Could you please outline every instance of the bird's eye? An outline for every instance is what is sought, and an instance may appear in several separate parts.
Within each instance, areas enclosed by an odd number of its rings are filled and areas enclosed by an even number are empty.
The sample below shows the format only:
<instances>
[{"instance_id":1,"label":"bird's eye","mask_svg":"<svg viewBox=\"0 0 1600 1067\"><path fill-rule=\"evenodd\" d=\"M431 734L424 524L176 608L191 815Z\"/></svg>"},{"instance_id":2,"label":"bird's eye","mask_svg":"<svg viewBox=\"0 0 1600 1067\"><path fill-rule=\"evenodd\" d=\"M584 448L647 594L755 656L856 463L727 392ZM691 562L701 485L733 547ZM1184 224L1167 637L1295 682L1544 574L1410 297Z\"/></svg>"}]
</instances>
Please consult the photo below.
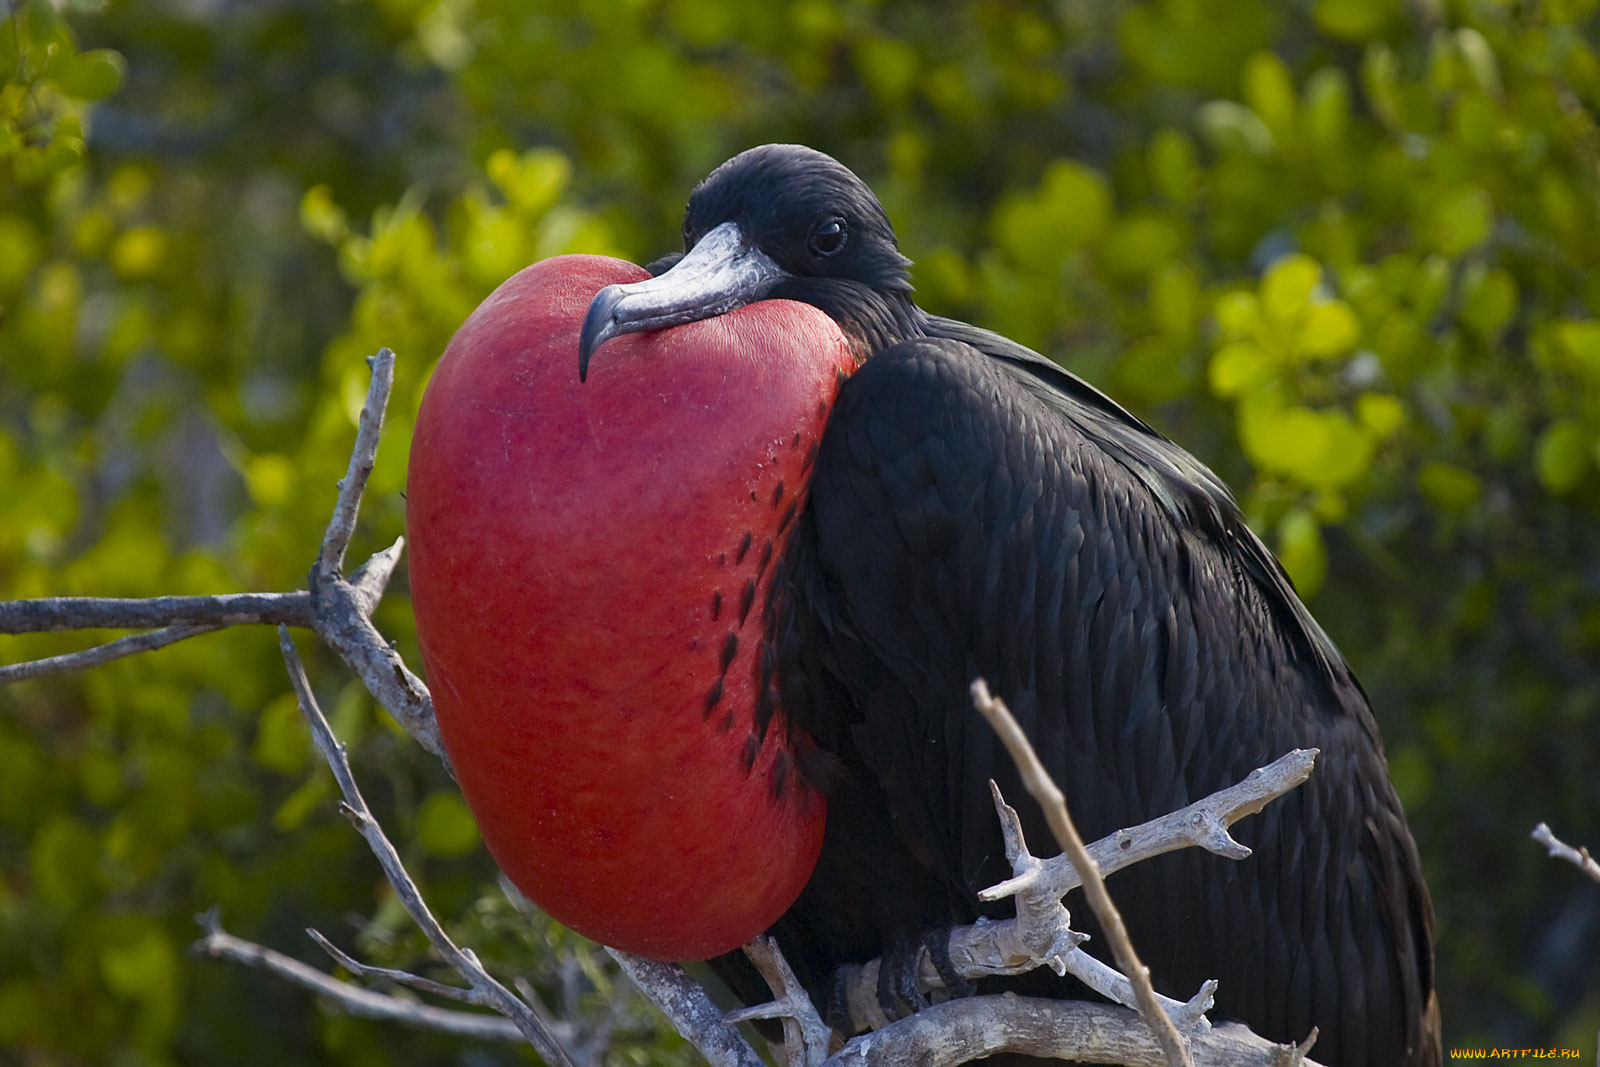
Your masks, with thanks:
<instances>
[{"instance_id":1,"label":"bird's eye","mask_svg":"<svg viewBox=\"0 0 1600 1067\"><path fill-rule=\"evenodd\" d=\"M847 232L845 220L841 217L833 216L819 223L810 237L809 246L813 253L822 256L831 256L840 251L846 244Z\"/></svg>"}]
</instances>

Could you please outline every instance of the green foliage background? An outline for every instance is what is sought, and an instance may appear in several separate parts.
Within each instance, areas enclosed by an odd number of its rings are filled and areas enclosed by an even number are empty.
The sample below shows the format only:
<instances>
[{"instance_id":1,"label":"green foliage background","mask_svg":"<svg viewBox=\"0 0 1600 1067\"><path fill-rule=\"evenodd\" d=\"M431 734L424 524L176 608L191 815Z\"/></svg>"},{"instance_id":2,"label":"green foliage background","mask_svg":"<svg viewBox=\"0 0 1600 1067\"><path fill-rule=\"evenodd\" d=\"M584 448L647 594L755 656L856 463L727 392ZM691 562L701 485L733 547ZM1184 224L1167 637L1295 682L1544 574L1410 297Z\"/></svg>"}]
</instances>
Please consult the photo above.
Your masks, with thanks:
<instances>
[{"instance_id":1,"label":"green foliage background","mask_svg":"<svg viewBox=\"0 0 1600 1067\"><path fill-rule=\"evenodd\" d=\"M1600 1014L1600 888L1543 856L1526 835L1541 818L1573 842L1600 843L1600 29L1595 0L1062 0L1055 3L791 0L763 5L694 0L286 0L10 1L0 19L0 598L294 589L308 566L346 459L371 351L397 350L400 379L356 549L376 550L401 533L406 442L423 383L456 324L502 279L530 260L575 249L647 259L672 247L687 190L716 163L752 143L794 139L831 152L871 181L897 225L925 307L990 326L1054 355L1188 446L1227 478L1369 687L1434 891L1447 1045L1566 1046L1592 1053ZM312 758L269 632L229 631L69 678L0 689L0 1061L33 1064L494 1062L518 1057L331 1016L279 981L185 955L194 913L216 905L232 930L314 960L305 925L379 959L410 961L418 948ZM454 789L326 657L311 667L379 805L443 913L490 954L551 985L550 947L588 951L568 933L511 915ZM637 1019L615 1062L683 1062L682 1045ZM0 638L0 661L54 654L91 637ZM403 584L380 611L379 623L417 663Z\"/></svg>"}]
</instances>

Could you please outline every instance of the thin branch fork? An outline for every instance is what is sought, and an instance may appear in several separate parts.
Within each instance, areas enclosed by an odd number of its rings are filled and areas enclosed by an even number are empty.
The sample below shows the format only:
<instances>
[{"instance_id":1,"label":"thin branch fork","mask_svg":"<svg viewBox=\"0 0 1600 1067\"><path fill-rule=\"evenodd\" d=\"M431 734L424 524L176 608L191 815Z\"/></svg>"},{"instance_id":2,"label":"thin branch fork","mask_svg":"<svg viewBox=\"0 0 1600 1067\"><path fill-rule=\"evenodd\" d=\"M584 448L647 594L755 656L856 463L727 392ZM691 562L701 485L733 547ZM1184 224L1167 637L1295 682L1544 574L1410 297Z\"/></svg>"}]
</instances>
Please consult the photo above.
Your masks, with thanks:
<instances>
[{"instance_id":1,"label":"thin branch fork","mask_svg":"<svg viewBox=\"0 0 1600 1067\"><path fill-rule=\"evenodd\" d=\"M1140 1008L1138 991L1127 977L1079 948L1087 936L1070 929L1070 916L1058 896L1028 881L1028 876L1041 870L1044 864L1028 852L1018 813L1004 802L997 785L990 783L1002 829L1007 856L1018 876L1010 881L1023 884L1015 894L1018 917L1008 923L1014 927L1012 956L1026 956L1022 963L998 967L998 973L1017 973L1042 962L1060 974L1071 974L1090 988L1118 1004L1135 1009ZM1209 979L1187 1004L1151 992L1158 1008L1180 1032L1207 1031L1210 1025L1205 1016L1212 1006L1216 982Z\"/></svg>"},{"instance_id":2,"label":"thin branch fork","mask_svg":"<svg viewBox=\"0 0 1600 1067\"><path fill-rule=\"evenodd\" d=\"M0 665L0 685L87 669L130 655L153 650L229 626L260 623L311 626L313 618L310 592L252 593L211 596L173 596L139 599L80 597L56 597L0 602L0 635L85 629L122 629L157 628L74 652L16 664Z\"/></svg>"},{"instance_id":3,"label":"thin branch fork","mask_svg":"<svg viewBox=\"0 0 1600 1067\"><path fill-rule=\"evenodd\" d=\"M877 1006L877 975L882 962L874 959L857 970L845 988L851 1018L871 1023L873 1032L855 1039L826 1064L863 1062L858 1043L866 1042L879 1063L897 1063L904 1057L922 1062L932 1036L894 1036L943 1018L952 1026L944 1051L924 1062L954 1064L1002 1050L1118 1063L1160 1065L1168 1062L1148 1025L1134 1012L1069 1001L1031 1001L1026 1008L1015 1007L1021 999L1010 995L952 1001L891 1024ZM1060 896L1080 885L1080 876L1065 856L1042 860L1029 854L1018 817L991 783L1013 877L979 894L985 899L1016 898L1018 917L955 928L950 935L949 960L963 978L1024 973L1044 964L1075 977L1116 1004L1136 1009L1137 998L1127 977L1077 947L1085 936L1072 930ZM1090 855L1107 875L1146 858L1193 845L1239 860L1251 853L1227 834L1227 827L1308 780L1318 751L1295 750L1223 790L1175 812L1107 836L1087 847ZM1217 983L1208 980L1187 1003L1156 995L1157 1004L1185 1035L1194 1063L1316 1064L1307 1058L1316 1031L1299 1046L1279 1046L1233 1023L1213 1027L1206 1018ZM1002 1036L962 1037L977 1019L990 1020L1001 1015L1007 1020ZM922 990L930 994L946 987L925 955L918 974ZM765 1017L781 1013L784 991L774 984L780 1003L734 1013L730 1018ZM982 1010L953 1007L984 1003ZM1044 1031L1057 1035L1046 1042L1038 1035ZM986 1006L1003 999L1005 1009Z\"/></svg>"},{"instance_id":4,"label":"thin branch fork","mask_svg":"<svg viewBox=\"0 0 1600 1067\"><path fill-rule=\"evenodd\" d=\"M765 1062L711 1000L703 988L677 964L653 960L608 947L607 951L645 996L667 1017L681 1036L694 1045L711 1067L766 1067Z\"/></svg>"},{"instance_id":5,"label":"thin branch fork","mask_svg":"<svg viewBox=\"0 0 1600 1067\"><path fill-rule=\"evenodd\" d=\"M358 422L357 436L345 477L340 480L336 505L308 579L314 610L316 632L364 682L369 690L420 745L449 765L427 689L371 623L370 617L403 549L404 539L374 556L347 582L341 574L345 553L357 521L361 499L375 462L384 413L393 388L393 352L384 348L370 361L372 380Z\"/></svg>"},{"instance_id":6,"label":"thin branch fork","mask_svg":"<svg viewBox=\"0 0 1600 1067\"><path fill-rule=\"evenodd\" d=\"M369 810L352 774L343 743L338 741L318 704L287 628L279 627L279 642L298 701L311 729L313 740L336 778L343 800L342 809L367 843L410 916L451 968L469 982L472 990L460 990L457 999L492 1008L510 1020L547 1063L561 1067L573 1067L564 1050L527 1003L489 974L471 951L457 946L428 908L395 849Z\"/></svg>"},{"instance_id":7,"label":"thin branch fork","mask_svg":"<svg viewBox=\"0 0 1600 1067\"><path fill-rule=\"evenodd\" d=\"M1119 830L1087 846L1103 877L1140 861L1193 845L1238 861L1249 856L1251 851L1227 834L1227 828L1308 780L1319 750L1294 750L1230 787L1178 810L1136 826ZM1015 918L953 929L950 941L950 959L958 974L966 978L1023 973L1038 966L1050 941L1028 936ZM1062 855L1033 863L1020 873L979 893L980 900L991 901L1027 893L1058 901L1082 883L1076 868ZM865 965L849 990L851 1004L861 1003L869 1015L876 996L877 960ZM944 985L932 963L924 958L918 975L924 993L943 991ZM1005 828L1010 810L996 793L996 804Z\"/></svg>"},{"instance_id":8,"label":"thin branch fork","mask_svg":"<svg viewBox=\"0 0 1600 1067\"><path fill-rule=\"evenodd\" d=\"M1118 911L1112 903L1095 860L1090 855L1067 810L1063 795L1043 767L1027 738L1002 701L992 696L983 678L972 682L972 694L976 705L1007 747L1029 792L1041 806L1059 845L1083 878L1086 896L1110 943L1118 966L1133 986L1140 1013L1155 1034L1170 1067L1194 1067L1182 1036L1156 999L1147 967L1139 960Z\"/></svg>"},{"instance_id":9,"label":"thin branch fork","mask_svg":"<svg viewBox=\"0 0 1600 1067\"><path fill-rule=\"evenodd\" d=\"M438 982L403 970L379 967L358 961L340 949L314 928L307 928L306 933L335 963L359 977L408 986L419 991L470 1004L479 1003L482 999L475 990Z\"/></svg>"},{"instance_id":10,"label":"thin branch fork","mask_svg":"<svg viewBox=\"0 0 1600 1067\"><path fill-rule=\"evenodd\" d=\"M821 1067L832 1040L832 1030L824 1021L783 956L775 940L763 934L745 946L743 951L778 998L776 1002L749 1007L726 1015L729 1022L763 1018L776 1018L782 1020L784 1032L783 1051L787 1067Z\"/></svg>"},{"instance_id":11,"label":"thin branch fork","mask_svg":"<svg viewBox=\"0 0 1600 1067\"><path fill-rule=\"evenodd\" d=\"M1144 860L1185 847L1197 846L1235 861L1250 857L1252 851L1232 838L1227 829L1240 819L1260 812L1271 801L1306 782L1314 768L1319 749L1295 749L1264 767L1254 770L1240 782L1178 810L1139 825L1114 832L1088 846L1087 852L1103 877ZM1015 877L981 892L980 899L996 901L1025 887L1034 887L1060 897L1082 885L1082 877L1066 854L1046 860L1030 875Z\"/></svg>"},{"instance_id":12,"label":"thin branch fork","mask_svg":"<svg viewBox=\"0 0 1600 1067\"><path fill-rule=\"evenodd\" d=\"M313 991L340 1010L362 1017L388 1021L471 1038L522 1042L525 1036L515 1023L501 1015L472 1013L441 1008L369 990L338 979L291 957L224 932L214 912L199 917L205 934L192 948L196 953L213 959L226 960L262 970Z\"/></svg>"},{"instance_id":13,"label":"thin branch fork","mask_svg":"<svg viewBox=\"0 0 1600 1067\"><path fill-rule=\"evenodd\" d=\"M103 628L159 628L73 653L0 666L0 685L83 669L230 626L260 624L310 628L332 647L416 741L441 759L446 759L426 688L372 625L370 617L398 564L404 539L375 554L346 580L341 571L358 516L360 502L375 461L384 414L393 386L394 354L384 348L368 361L373 375L359 419L356 440L345 477L340 480L337 501L308 579L308 589L294 592L161 597L142 599L62 597L0 602L0 633L9 634Z\"/></svg>"},{"instance_id":14,"label":"thin branch fork","mask_svg":"<svg viewBox=\"0 0 1600 1067\"><path fill-rule=\"evenodd\" d=\"M179 624L128 636L79 651L0 667L0 685L12 682L46 677L94 667L130 655L158 649L177 642L222 628L222 624Z\"/></svg>"}]
</instances>

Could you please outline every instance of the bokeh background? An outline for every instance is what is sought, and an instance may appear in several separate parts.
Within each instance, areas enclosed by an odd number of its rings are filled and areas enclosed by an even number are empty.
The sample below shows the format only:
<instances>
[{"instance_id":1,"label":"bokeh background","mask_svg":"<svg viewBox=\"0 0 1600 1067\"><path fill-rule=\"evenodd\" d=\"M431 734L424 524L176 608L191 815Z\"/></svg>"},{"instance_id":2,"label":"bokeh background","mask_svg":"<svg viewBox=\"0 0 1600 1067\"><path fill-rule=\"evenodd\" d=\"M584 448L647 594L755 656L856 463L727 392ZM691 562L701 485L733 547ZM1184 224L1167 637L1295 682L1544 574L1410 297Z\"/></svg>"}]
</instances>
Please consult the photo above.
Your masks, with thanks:
<instances>
[{"instance_id":1,"label":"bokeh background","mask_svg":"<svg viewBox=\"0 0 1600 1067\"><path fill-rule=\"evenodd\" d=\"M1221 472L1370 689L1435 897L1446 1046L1569 1047L1593 1058L1600 1019L1600 888L1528 840L1541 818L1569 841L1600 845L1600 25L1595 0L1068 0L1023 2L607 0L560 4L522 0L6 0L0 22L0 598L292 589L302 583L346 460L372 351L399 353L398 385L356 548L357 558L401 534L408 430L429 371L458 322L499 282L528 261L575 249L645 260L673 248L687 191L716 163L751 144L798 140L835 154L874 185L898 228L924 307L1009 333L1099 384ZM0 688L0 1062L23 1064L522 1063L521 1052L418 1035L334 1015L278 980L188 955L195 913L216 906L231 930L316 962L307 925L380 962L417 964L419 946L361 844L334 809L330 777L310 752L270 631L231 630L75 676ZM565 931L515 913L449 780L326 655L310 669L386 822L452 928L494 960L589 1014L616 997L603 957ZM620 1007L609 1062L688 1063L688 1051L635 1006ZM0 662L79 648L94 635L0 638ZM403 573L377 621L417 664Z\"/></svg>"}]
</instances>

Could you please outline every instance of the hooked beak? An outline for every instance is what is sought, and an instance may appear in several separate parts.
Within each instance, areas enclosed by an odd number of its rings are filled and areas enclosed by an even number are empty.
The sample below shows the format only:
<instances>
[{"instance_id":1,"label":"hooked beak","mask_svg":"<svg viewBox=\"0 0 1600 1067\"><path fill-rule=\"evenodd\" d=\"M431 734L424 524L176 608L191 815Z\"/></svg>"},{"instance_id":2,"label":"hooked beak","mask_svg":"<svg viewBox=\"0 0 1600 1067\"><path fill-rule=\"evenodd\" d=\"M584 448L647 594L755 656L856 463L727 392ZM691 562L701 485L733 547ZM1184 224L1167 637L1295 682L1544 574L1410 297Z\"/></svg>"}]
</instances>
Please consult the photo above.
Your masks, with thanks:
<instances>
[{"instance_id":1,"label":"hooked beak","mask_svg":"<svg viewBox=\"0 0 1600 1067\"><path fill-rule=\"evenodd\" d=\"M580 382L585 380L591 355L608 339L623 334L655 330L720 315L762 299L787 273L753 244L748 243L737 224L729 220L708 231L685 256L660 276L625 285L612 284L598 291L586 315L580 335L579 362Z\"/></svg>"}]
</instances>

